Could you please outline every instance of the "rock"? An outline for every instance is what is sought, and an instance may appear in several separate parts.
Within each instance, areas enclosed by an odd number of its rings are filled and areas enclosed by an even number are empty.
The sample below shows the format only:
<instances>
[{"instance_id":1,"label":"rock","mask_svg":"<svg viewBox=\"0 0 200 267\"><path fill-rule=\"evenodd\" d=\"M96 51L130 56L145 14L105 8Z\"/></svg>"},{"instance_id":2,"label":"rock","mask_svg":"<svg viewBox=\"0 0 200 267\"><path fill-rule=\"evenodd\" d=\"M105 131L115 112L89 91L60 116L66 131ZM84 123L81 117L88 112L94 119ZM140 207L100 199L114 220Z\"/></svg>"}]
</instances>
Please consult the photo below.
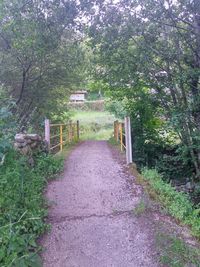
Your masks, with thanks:
<instances>
[{"instance_id":1,"label":"rock","mask_svg":"<svg viewBox=\"0 0 200 267\"><path fill-rule=\"evenodd\" d=\"M23 148L23 147L27 146L27 143L26 142L22 143L15 142L14 144L14 148L19 149Z\"/></svg>"},{"instance_id":2,"label":"rock","mask_svg":"<svg viewBox=\"0 0 200 267\"><path fill-rule=\"evenodd\" d=\"M39 145L37 144L39 143L35 142L31 144L30 145L31 148L35 148Z\"/></svg>"},{"instance_id":3,"label":"rock","mask_svg":"<svg viewBox=\"0 0 200 267\"><path fill-rule=\"evenodd\" d=\"M28 139L26 140L27 144L32 144L33 141L30 139Z\"/></svg>"},{"instance_id":4,"label":"rock","mask_svg":"<svg viewBox=\"0 0 200 267\"><path fill-rule=\"evenodd\" d=\"M16 134L15 138L14 147L17 151L22 152L20 153L24 155L30 157L30 165L32 166L33 163L31 158L32 154L33 151L35 150L43 152L48 152L48 145L46 148L46 144L42 139L42 137L37 134L32 134L22 133L18 133L20 134Z\"/></svg>"},{"instance_id":5,"label":"rock","mask_svg":"<svg viewBox=\"0 0 200 267\"><path fill-rule=\"evenodd\" d=\"M29 165L33 167L35 163L33 158L31 157L29 157L28 161Z\"/></svg>"},{"instance_id":6,"label":"rock","mask_svg":"<svg viewBox=\"0 0 200 267\"><path fill-rule=\"evenodd\" d=\"M19 150L20 150L20 144L16 142L14 144L14 149Z\"/></svg>"},{"instance_id":7,"label":"rock","mask_svg":"<svg viewBox=\"0 0 200 267\"><path fill-rule=\"evenodd\" d=\"M27 134L26 133L25 138L28 139L35 141L40 141L43 139L37 134Z\"/></svg>"},{"instance_id":8,"label":"rock","mask_svg":"<svg viewBox=\"0 0 200 267\"><path fill-rule=\"evenodd\" d=\"M21 153L24 155L28 155L32 154L31 150L29 146L26 146L21 149Z\"/></svg>"},{"instance_id":9,"label":"rock","mask_svg":"<svg viewBox=\"0 0 200 267\"><path fill-rule=\"evenodd\" d=\"M41 151L48 154L49 150L49 145L47 141L45 140L41 142L41 146L39 147L41 147Z\"/></svg>"},{"instance_id":10,"label":"rock","mask_svg":"<svg viewBox=\"0 0 200 267\"><path fill-rule=\"evenodd\" d=\"M193 192L195 188L195 186L193 182L192 181L188 181L185 186L185 187L188 192Z\"/></svg>"},{"instance_id":11,"label":"rock","mask_svg":"<svg viewBox=\"0 0 200 267\"><path fill-rule=\"evenodd\" d=\"M25 135L23 134L16 134L15 137L15 141L19 143L24 143L25 141Z\"/></svg>"}]
</instances>

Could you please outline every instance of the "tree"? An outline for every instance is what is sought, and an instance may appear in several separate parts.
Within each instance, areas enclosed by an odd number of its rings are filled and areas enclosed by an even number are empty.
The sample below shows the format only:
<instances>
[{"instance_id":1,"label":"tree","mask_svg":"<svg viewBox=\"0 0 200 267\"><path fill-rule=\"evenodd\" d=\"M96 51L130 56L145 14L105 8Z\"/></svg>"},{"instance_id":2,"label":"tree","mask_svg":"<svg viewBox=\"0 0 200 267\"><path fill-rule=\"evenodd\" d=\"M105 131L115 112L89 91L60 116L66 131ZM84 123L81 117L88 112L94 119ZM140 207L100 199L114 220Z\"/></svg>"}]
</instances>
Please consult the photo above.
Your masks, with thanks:
<instances>
[{"instance_id":1,"label":"tree","mask_svg":"<svg viewBox=\"0 0 200 267\"><path fill-rule=\"evenodd\" d=\"M60 112L60 107L65 103L70 92L74 87L79 85L83 77L84 71L84 52L81 43L82 37L78 29L77 17L84 14L89 7L85 6L85 1L70 1L58 0L48 1L44 0L36 1L18 0L20 1L10 0L12 1L4 0L0 3L0 66L0 82L4 89L16 102L16 106L12 111L18 114L18 123L21 125L27 125L28 121L34 118L36 125L42 117L52 114L56 112Z\"/></svg>"},{"instance_id":2,"label":"tree","mask_svg":"<svg viewBox=\"0 0 200 267\"><path fill-rule=\"evenodd\" d=\"M199 100L200 50L200 18L199 16L200 6L196 0L192 1L184 0L178 2L167 0L154 1L156 0L128 1L122 0L115 4L111 3L105 4L104 9L94 20L90 29L91 45L96 56L97 72L96 78L98 77L110 85L110 93L113 98L122 99L125 97L129 100L130 111L134 110L133 105L141 94L144 88L148 88L142 97L140 103L144 100L143 107L145 110L149 106L154 107L153 118L165 118L165 122L169 122L180 139L183 149L188 151L198 177L200 177L200 149L199 120L200 112L199 108L200 104ZM141 116L141 121L143 125L144 121ZM137 117L132 113L133 118Z\"/></svg>"}]
</instances>

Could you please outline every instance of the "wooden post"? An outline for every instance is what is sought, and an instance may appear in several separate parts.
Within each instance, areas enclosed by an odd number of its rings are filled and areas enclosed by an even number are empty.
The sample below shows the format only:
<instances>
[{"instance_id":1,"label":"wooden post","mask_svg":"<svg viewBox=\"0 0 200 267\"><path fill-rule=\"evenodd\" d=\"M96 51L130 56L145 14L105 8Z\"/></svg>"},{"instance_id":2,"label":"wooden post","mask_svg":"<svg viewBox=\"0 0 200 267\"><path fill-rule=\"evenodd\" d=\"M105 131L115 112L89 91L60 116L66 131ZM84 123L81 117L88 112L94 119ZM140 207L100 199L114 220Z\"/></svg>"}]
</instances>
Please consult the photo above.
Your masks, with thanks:
<instances>
[{"instance_id":1,"label":"wooden post","mask_svg":"<svg viewBox=\"0 0 200 267\"><path fill-rule=\"evenodd\" d=\"M49 119L45 119L45 140L48 144L48 149L50 149L50 123Z\"/></svg>"},{"instance_id":2,"label":"wooden post","mask_svg":"<svg viewBox=\"0 0 200 267\"><path fill-rule=\"evenodd\" d=\"M121 147L121 151L123 151L123 127L121 122L120 125L120 141Z\"/></svg>"},{"instance_id":3,"label":"wooden post","mask_svg":"<svg viewBox=\"0 0 200 267\"><path fill-rule=\"evenodd\" d=\"M63 129L61 124L60 126L60 151L64 150L63 149Z\"/></svg>"},{"instance_id":4,"label":"wooden post","mask_svg":"<svg viewBox=\"0 0 200 267\"><path fill-rule=\"evenodd\" d=\"M127 164L132 163L132 147L131 132L131 128L130 117L125 117L125 131L126 147L126 156Z\"/></svg>"},{"instance_id":5,"label":"wooden post","mask_svg":"<svg viewBox=\"0 0 200 267\"><path fill-rule=\"evenodd\" d=\"M77 137L78 141L80 137L80 129L79 120L77 120Z\"/></svg>"}]
</instances>

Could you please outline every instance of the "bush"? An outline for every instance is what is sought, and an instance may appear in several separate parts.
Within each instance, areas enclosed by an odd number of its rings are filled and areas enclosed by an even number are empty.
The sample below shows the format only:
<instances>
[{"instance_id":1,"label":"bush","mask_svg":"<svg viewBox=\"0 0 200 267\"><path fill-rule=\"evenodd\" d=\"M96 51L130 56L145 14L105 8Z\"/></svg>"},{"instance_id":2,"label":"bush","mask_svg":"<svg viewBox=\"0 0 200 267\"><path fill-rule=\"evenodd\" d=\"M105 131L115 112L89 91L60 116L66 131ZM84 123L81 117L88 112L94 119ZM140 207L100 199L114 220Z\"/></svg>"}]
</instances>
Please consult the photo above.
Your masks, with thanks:
<instances>
[{"instance_id":1,"label":"bush","mask_svg":"<svg viewBox=\"0 0 200 267\"><path fill-rule=\"evenodd\" d=\"M9 109L9 104L11 103L8 103L7 106L4 106L0 108L0 164L1 166L4 162L6 152L11 148L11 144L10 140L13 138L15 127L15 122L13 118L12 114ZM1 96L1 91L0 93L0 98ZM1 105L1 100L0 103Z\"/></svg>"},{"instance_id":2,"label":"bush","mask_svg":"<svg viewBox=\"0 0 200 267\"><path fill-rule=\"evenodd\" d=\"M142 174L144 178L148 183L151 188L155 191L156 195L159 200L164 206L169 213L170 214L181 222L185 224L190 226L192 231L193 235L200 238L200 209L195 208L185 193L178 192L169 184L164 181L163 180L161 175L154 169L150 169L144 168L142 172Z\"/></svg>"},{"instance_id":3,"label":"bush","mask_svg":"<svg viewBox=\"0 0 200 267\"><path fill-rule=\"evenodd\" d=\"M155 165L158 172L162 174L164 179L169 181L170 180L174 181L175 182L182 183L186 181L186 177L192 179L193 175L195 172L193 165L191 161L189 153L183 153L181 150L181 146L180 144L178 145L173 145L169 146L166 145L164 150L163 151L163 152L159 157Z\"/></svg>"},{"instance_id":4,"label":"bush","mask_svg":"<svg viewBox=\"0 0 200 267\"><path fill-rule=\"evenodd\" d=\"M48 179L52 178L61 168L62 164L61 160L56 159L49 155L42 155L35 157L35 168L30 168L27 163L27 159L10 149L6 156L4 164L0 170L0 266L9 266L13 267L22 266L40 266L40 259L37 253L39 248L35 240L47 229L47 225L44 222L44 218L47 214L47 211L42 193Z\"/></svg>"}]
</instances>

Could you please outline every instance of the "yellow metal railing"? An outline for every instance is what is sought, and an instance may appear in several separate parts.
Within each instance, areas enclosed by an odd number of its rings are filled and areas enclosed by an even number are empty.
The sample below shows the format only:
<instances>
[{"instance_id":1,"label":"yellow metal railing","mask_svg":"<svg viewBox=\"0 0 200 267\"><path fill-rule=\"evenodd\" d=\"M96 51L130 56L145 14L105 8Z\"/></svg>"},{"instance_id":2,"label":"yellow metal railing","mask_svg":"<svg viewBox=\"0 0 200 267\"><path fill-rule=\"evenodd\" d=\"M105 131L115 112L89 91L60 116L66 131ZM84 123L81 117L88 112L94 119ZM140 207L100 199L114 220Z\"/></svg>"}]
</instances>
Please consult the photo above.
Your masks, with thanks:
<instances>
[{"instance_id":1,"label":"yellow metal railing","mask_svg":"<svg viewBox=\"0 0 200 267\"><path fill-rule=\"evenodd\" d=\"M120 143L120 145L121 151L126 150L126 144L125 131L125 127L124 123L118 121L114 121L114 137L116 141L116 142Z\"/></svg>"},{"instance_id":2,"label":"yellow metal railing","mask_svg":"<svg viewBox=\"0 0 200 267\"><path fill-rule=\"evenodd\" d=\"M64 146L65 145L79 140L79 121L74 122L70 121L69 123L65 124L52 124L48 121L50 120L45 120L45 140L47 141L49 148L50 151L54 151L57 150L62 151Z\"/></svg>"}]
</instances>

